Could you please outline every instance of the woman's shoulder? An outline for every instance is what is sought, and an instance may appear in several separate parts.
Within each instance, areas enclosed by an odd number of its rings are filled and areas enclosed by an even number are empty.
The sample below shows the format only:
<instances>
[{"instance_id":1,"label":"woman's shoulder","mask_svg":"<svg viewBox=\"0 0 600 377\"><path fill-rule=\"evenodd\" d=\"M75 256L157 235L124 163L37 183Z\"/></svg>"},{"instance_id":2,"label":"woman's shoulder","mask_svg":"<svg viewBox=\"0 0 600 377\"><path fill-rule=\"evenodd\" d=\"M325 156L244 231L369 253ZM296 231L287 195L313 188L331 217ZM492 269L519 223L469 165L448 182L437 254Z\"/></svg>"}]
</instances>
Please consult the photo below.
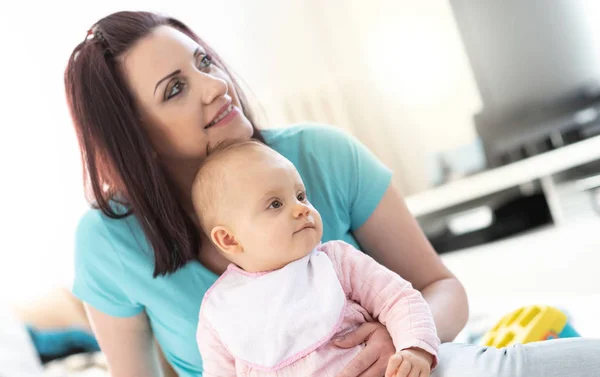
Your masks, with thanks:
<instances>
[{"instance_id":1,"label":"woman's shoulder","mask_svg":"<svg viewBox=\"0 0 600 377\"><path fill-rule=\"evenodd\" d=\"M332 143L348 143L353 138L349 133L338 127L330 125L314 123L302 123L280 128L262 130L262 133L267 143L275 149L284 148L309 148L316 149L322 146L331 146Z\"/></svg>"},{"instance_id":2,"label":"woman's shoulder","mask_svg":"<svg viewBox=\"0 0 600 377\"><path fill-rule=\"evenodd\" d=\"M101 237L106 235L106 227L105 223L107 216L103 214L101 210L90 208L83 214L79 220L76 230L76 237L78 242L96 238Z\"/></svg>"},{"instance_id":3,"label":"woman's shoulder","mask_svg":"<svg viewBox=\"0 0 600 377\"><path fill-rule=\"evenodd\" d=\"M78 236L82 235L88 237L121 233L131 233L131 226L138 222L132 215L117 219L109 217L101 209L90 208L84 213L79 220L76 232Z\"/></svg>"},{"instance_id":4,"label":"woman's shoulder","mask_svg":"<svg viewBox=\"0 0 600 377\"><path fill-rule=\"evenodd\" d=\"M346 169L346 165L353 160L357 147L360 148L360 143L353 135L338 127L329 125L310 123L292 125L284 128L264 130L263 135L267 144L290 160L302 172L303 167L313 169L320 168L329 173L333 170Z\"/></svg>"},{"instance_id":5,"label":"woman's shoulder","mask_svg":"<svg viewBox=\"0 0 600 377\"><path fill-rule=\"evenodd\" d=\"M127 254L131 254L129 257L145 255L148 257L150 248L145 236L135 216L131 215L118 219L112 218L108 216L99 209L88 209L81 217L77 226L76 233L76 256L85 258L87 256L95 256L101 254L105 258L118 252L121 255L115 257L123 258Z\"/></svg>"}]
</instances>

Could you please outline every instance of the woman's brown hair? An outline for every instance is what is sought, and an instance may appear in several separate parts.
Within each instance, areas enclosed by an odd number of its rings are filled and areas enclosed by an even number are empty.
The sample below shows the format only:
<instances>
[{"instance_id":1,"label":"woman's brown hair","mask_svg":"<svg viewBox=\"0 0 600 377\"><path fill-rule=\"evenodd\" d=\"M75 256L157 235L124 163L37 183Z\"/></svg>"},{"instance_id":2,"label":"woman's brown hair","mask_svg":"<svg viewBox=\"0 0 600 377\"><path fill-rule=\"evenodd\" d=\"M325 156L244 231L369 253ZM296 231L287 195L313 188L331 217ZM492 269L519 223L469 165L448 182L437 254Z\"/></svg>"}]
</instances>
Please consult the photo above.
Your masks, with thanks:
<instances>
[{"instance_id":1,"label":"woman's brown hair","mask_svg":"<svg viewBox=\"0 0 600 377\"><path fill-rule=\"evenodd\" d=\"M155 28L165 25L178 29L204 47L214 62L231 77L240 100L243 112L253 125L255 139L263 140L256 127L246 99L241 89L224 63L215 52L184 24L178 20L148 12L118 12L99 20L88 33L88 37L75 48L69 59L64 78L67 100L77 135L83 163L86 196L93 206L110 218L119 219L132 215L136 217L153 250L155 260L154 277L174 272L191 260L197 259L200 242L200 233L193 221L187 214L177 197L174 183L158 160L154 158L152 145L143 125L139 110L119 66L119 59L134 43L150 34Z\"/></svg>"}]
</instances>

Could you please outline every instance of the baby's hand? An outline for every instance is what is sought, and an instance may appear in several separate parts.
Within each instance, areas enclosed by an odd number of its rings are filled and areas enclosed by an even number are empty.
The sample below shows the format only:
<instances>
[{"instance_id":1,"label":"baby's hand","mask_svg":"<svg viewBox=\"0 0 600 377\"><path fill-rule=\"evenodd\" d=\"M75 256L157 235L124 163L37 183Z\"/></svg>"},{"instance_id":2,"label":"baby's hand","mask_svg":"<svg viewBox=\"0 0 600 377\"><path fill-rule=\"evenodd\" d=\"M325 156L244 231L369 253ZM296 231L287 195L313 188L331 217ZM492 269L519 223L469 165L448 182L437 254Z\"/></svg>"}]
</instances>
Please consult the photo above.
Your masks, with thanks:
<instances>
[{"instance_id":1,"label":"baby's hand","mask_svg":"<svg viewBox=\"0 0 600 377\"><path fill-rule=\"evenodd\" d=\"M429 377L433 358L433 356L424 350L416 348L411 348L400 351L391 357L386 370L385 377Z\"/></svg>"}]
</instances>

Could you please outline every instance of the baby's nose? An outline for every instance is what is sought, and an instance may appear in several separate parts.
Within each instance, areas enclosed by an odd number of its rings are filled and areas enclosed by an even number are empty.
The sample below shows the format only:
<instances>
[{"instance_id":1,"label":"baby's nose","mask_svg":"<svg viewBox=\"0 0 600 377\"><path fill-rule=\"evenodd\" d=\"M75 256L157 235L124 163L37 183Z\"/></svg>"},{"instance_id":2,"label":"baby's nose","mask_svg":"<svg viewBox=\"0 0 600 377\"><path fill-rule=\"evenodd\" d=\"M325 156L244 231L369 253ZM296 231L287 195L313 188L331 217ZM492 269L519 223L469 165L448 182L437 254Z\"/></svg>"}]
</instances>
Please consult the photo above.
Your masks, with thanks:
<instances>
[{"instance_id":1,"label":"baby's nose","mask_svg":"<svg viewBox=\"0 0 600 377\"><path fill-rule=\"evenodd\" d=\"M303 216L308 216L310 209L306 205L302 203L297 203L294 209L294 217L297 218Z\"/></svg>"}]
</instances>

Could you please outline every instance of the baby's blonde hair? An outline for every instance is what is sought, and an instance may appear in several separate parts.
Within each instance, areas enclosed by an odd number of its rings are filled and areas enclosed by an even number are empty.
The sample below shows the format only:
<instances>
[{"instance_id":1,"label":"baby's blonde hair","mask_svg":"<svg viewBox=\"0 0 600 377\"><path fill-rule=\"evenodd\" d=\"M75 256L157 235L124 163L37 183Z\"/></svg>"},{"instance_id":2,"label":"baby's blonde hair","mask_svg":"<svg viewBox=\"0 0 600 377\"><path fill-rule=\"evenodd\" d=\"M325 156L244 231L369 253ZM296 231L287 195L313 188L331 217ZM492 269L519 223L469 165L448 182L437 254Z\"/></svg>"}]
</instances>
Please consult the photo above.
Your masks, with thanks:
<instances>
[{"instance_id":1,"label":"baby's blonde hair","mask_svg":"<svg viewBox=\"0 0 600 377\"><path fill-rule=\"evenodd\" d=\"M224 168L226 161L240 153L258 149L272 151L270 147L254 139L246 140L239 140L235 139L220 142L213 146L207 147L207 154L196 174L193 181L191 193L192 197L192 201L195 211L198 216L202 230L210 237L210 233L213 227L222 219L218 218L222 212L218 212L223 203L228 181L226 178L227 173Z\"/></svg>"}]
</instances>

